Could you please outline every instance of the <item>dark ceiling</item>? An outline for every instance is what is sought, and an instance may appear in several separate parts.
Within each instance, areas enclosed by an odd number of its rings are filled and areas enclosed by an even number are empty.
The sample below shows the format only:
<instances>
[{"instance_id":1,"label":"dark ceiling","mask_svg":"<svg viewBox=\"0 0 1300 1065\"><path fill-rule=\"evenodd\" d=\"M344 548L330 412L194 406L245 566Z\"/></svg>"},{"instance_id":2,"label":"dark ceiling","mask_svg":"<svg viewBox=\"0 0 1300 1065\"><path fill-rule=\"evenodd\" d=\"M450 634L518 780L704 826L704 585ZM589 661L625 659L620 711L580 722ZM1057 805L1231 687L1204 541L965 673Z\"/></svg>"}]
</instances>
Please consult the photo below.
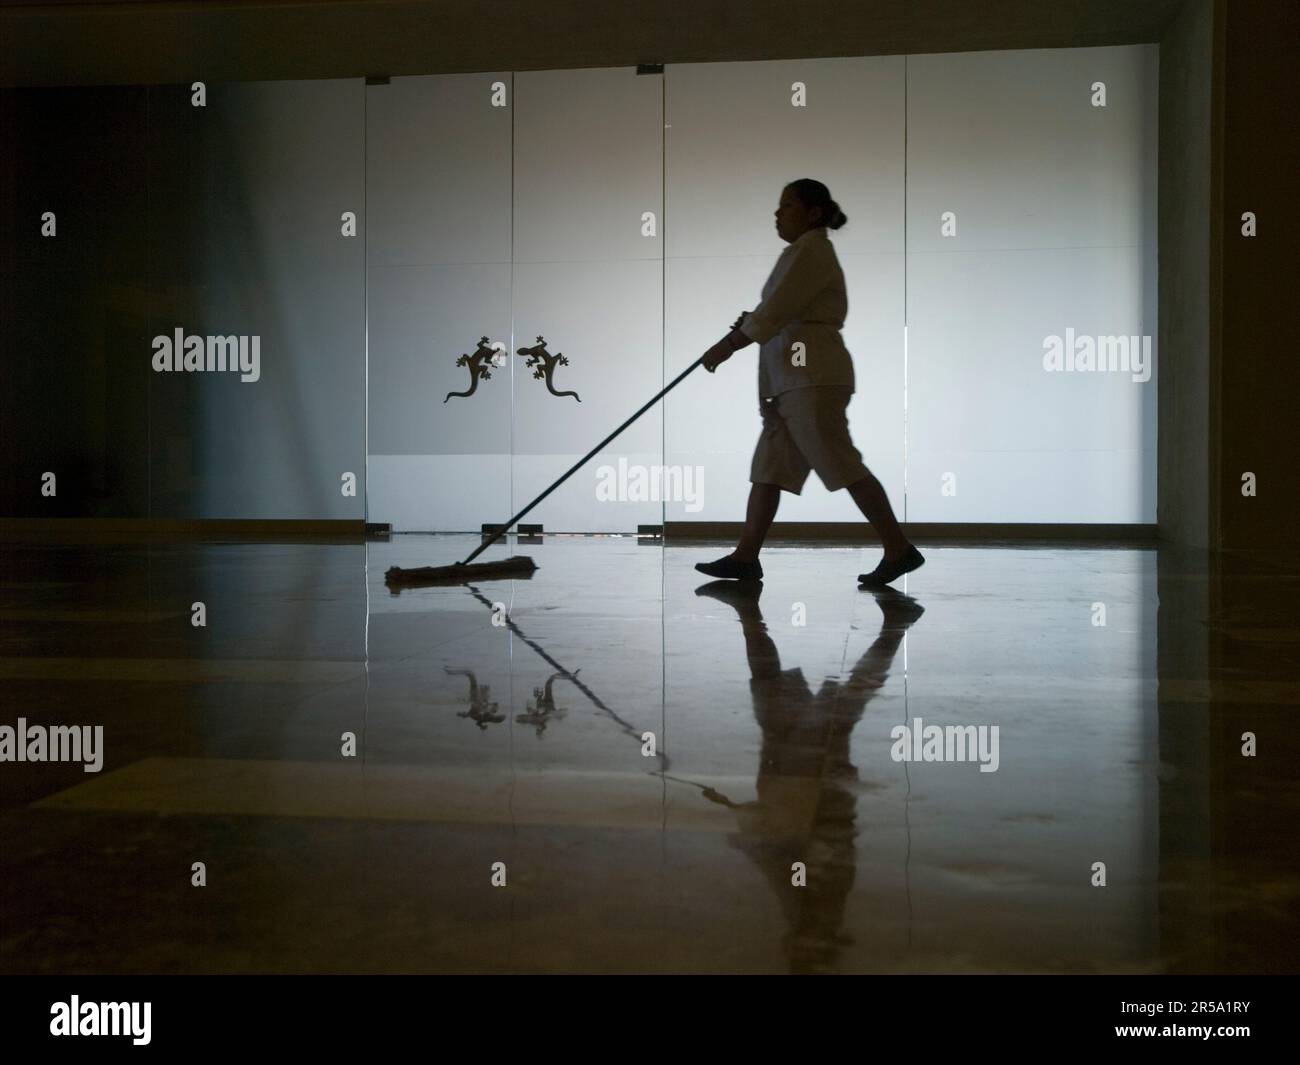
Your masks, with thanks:
<instances>
[{"instance_id":1,"label":"dark ceiling","mask_svg":"<svg viewBox=\"0 0 1300 1065\"><path fill-rule=\"evenodd\" d=\"M683 62L1105 45L1156 41L1184 0L656 0L205 0L48 0L43 4L0 0L0 85L132 84L355 77L366 75L627 66L642 62Z\"/></svg>"}]
</instances>

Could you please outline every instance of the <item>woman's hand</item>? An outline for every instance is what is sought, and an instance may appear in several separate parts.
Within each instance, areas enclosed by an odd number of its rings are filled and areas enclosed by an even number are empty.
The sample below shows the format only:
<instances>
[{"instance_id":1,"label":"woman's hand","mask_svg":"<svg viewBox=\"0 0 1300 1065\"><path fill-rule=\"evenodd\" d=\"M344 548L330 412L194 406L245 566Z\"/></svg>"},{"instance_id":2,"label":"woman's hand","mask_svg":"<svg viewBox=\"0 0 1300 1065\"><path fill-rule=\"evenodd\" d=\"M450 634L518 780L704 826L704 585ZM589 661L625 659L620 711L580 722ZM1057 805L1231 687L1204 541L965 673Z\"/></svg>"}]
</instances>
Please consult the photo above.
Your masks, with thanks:
<instances>
[{"instance_id":1,"label":"woman's hand","mask_svg":"<svg viewBox=\"0 0 1300 1065\"><path fill-rule=\"evenodd\" d=\"M730 358L734 353L725 338L706 350L703 357L703 366L708 372L713 373L718 365Z\"/></svg>"},{"instance_id":2,"label":"woman's hand","mask_svg":"<svg viewBox=\"0 0 1300 1065\"><path fill-rule=\"evenodd\" d=\"M729 341L732 334L730 333L711 348L704 355L703 364L707 371L711 373L715 371L716 367L731 357L736 352ZM738 329L745 316L749 312L741 312L731 326L733 332Z\"/></svg>"}]
</instances>

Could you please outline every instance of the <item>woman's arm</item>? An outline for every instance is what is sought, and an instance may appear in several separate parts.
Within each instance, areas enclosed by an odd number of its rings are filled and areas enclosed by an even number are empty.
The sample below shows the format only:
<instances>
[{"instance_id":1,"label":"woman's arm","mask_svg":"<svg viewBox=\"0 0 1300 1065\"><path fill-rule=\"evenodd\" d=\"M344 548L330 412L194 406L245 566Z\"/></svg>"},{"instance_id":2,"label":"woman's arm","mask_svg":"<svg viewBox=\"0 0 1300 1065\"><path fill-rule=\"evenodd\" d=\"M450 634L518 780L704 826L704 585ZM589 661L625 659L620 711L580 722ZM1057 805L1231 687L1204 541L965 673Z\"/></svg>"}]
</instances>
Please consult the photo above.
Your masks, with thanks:
<instances>
[{"instance_id":1,"label":"woman's arm","mask_svg":"<svg viewBox=\"0 0 1300 1065\"><path fill-rule=\"evenodd\" d=\"M703 364L707 372L713 372L719 364L727 359L735 352L755 342L739 328L739 323L744 317L743 313L733 325L731 332L705 352Z\"/></svg>"},{"instance_id":2,"label":"woman's arm","mask_svg":"<svg viewBox=\"0 0 1300 1065\"><path fill-rule=\"evenodd\" d=\"M722 342L727 344L733 352L739 350L754 342L748 335L743 332L737 323L727 336L723 338Z\"/></svg>"}]
</instances>

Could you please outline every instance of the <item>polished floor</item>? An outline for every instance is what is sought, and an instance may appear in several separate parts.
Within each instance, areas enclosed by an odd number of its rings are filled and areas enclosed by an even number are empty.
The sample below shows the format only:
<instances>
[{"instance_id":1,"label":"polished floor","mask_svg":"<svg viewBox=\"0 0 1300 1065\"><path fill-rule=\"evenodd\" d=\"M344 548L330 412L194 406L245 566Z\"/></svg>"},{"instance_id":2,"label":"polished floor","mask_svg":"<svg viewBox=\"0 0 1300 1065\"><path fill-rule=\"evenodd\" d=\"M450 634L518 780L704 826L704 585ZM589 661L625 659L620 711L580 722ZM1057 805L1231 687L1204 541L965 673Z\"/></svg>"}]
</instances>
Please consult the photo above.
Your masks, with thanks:
<instances>
[{"instance_id":1,"label":"polished floor","mask_svg":"<svg viewBox=\"0 0 1300 1065\"><path fill-rule=\"evenodd\" d=\"M645 544L624 538L557 538L490 551L531 554L540 568L531 580L388 592L387 566L440 564L464 557L475 540L444 535L359 544L6 544L0 574L0 726L102 725L103 769L89 774L81 762L0 761L0 972L404 972L1292 972L1300 968L1300 739L1300 555L1202 557L1161 548L924 546L929 562L894 595L859 591L854 575L873 566L879 551L800 543L769 546L762 587L712 584L691 568L725 548ZM983 745L900 743L897 728L937 726Z\"/></svg>"}]
</instances>

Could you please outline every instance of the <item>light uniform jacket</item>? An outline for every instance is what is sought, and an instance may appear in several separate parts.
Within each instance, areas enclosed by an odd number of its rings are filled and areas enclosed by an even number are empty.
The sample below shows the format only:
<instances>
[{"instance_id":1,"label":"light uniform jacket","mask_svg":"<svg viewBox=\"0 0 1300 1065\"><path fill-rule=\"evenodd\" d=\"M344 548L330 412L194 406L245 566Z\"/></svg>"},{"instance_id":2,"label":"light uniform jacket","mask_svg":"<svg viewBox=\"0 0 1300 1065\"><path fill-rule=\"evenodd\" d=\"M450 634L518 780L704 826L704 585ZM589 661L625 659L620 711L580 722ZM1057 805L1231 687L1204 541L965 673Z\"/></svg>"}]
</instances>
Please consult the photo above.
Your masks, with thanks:
<instances>
[{"instance_id":1,"label":"light uniform jacket","mask_svg":"<svg viewBox=\"0 0 1300 1065\"><path fill-rule=\"evenodd\" d=\"M798 388L829 385L855 387L854 365L840 333L847 313L847 295L844 275L825 227L814 227L789 244L782 252L764 286L759 306L745 315L739 327L749 337L761 345L759 357L759 396L765 398ZM804 343L804 365L792 364L795 342Z\"/></svg>"}]
</instances>

